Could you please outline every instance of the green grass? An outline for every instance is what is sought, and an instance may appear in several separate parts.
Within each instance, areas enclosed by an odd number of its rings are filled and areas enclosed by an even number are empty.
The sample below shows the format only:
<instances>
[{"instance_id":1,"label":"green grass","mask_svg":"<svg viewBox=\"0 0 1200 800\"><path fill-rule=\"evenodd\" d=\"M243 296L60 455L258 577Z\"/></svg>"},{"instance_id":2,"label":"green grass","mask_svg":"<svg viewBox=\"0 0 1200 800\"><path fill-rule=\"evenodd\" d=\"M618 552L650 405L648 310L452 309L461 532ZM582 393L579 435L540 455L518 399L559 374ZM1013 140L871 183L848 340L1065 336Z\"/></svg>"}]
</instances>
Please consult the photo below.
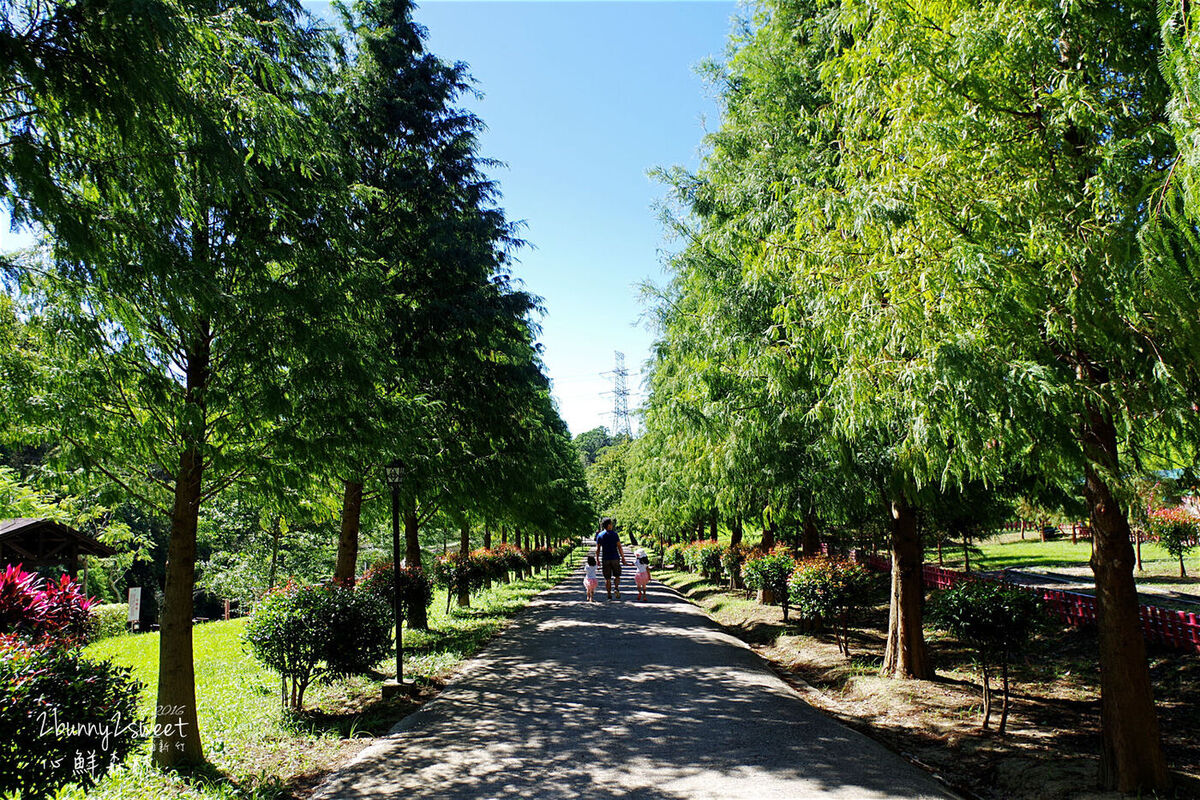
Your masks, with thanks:
<instances>
[{"instance_id":1,"label":"green grass","mask_svg":"<svg viewBox=\"0 0 1200 800\"><path fill-rule=\"evenodd\" d=\"M1049 571L1063 567L1087 567L1091 556L1091 546L1087 540L1081 539L1073 545L1069 537L1042 542L1034 531L1023 540L1016 534L1006 533L977 545L982 557L972 556L972 569L995 570L1020 567L1032 567ZM1143 569L1134 573L1140 587L1200 594L1200 548L1194 549L1185 560L1188 577L1184 579L1179 578L1179 563L1156 543L1143 543L1141 548ZM948 546L944 549L945 567L961 569L963 564L961 549ZM936 563L936 550L932 549L926 553L927 560Z\"/></svg>"},{"instance_id":2,"label":"green grass","mask_svg":"<svg viewBox=\"0 0 1200 800\"><path fill-rule=\"evenodd\" d=\"M60 793L60 800L160 800L164 795L197 798L288 798L354 751L354 736L380 735L416 707L414 702L402 699L385 703L379 698L382 680L394 676L394 661L389 659L379 666L379 673L310 689L304 715L288 715L280 709L278 676L264 669L245 652L240 639L246 620L202 624L193 630L199 724L209 765L191 774L164 774L150 767L148 747L88 792L72 786ZM421 697L426 700L457 665L477 651L537 594L561 581L579 558L577 553L549 574L510 584L499 584L472 597L472 607L446 609L446 591L435 591L428 631L405 631L405 678L426 689ZM141 705L143 714L151 718L155 702L159 637L157 632L111 638L89 646L85 654L131 667L134 676L145 684Z\"/></svg>"}]
</instances>

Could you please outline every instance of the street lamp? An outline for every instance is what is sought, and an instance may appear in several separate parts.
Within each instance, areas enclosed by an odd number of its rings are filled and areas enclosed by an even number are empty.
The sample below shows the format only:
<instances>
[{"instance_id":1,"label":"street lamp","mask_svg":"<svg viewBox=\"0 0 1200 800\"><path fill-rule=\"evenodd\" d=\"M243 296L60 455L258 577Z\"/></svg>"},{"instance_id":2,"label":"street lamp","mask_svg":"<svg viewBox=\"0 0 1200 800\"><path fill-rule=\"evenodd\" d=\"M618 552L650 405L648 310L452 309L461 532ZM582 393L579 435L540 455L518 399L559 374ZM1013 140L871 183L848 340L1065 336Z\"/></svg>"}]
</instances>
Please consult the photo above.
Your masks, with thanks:
<instances>
[{"instance_id":1,"label":"street lamp","mask_svg":"<svg viewBox=\"0 0 1200 800\"><path fill-rule=\"evenodd\" d=\"M396 633L396 692L400 691L403 686L402 635L402 625L403 617L399 575L400 565L399 496L404 470L402 463L398 459L385 466L386 481L391 490L392 506L393 584L393 605ZM385 685L385 697L390 695Z\"/></svg>"}]
</instances>

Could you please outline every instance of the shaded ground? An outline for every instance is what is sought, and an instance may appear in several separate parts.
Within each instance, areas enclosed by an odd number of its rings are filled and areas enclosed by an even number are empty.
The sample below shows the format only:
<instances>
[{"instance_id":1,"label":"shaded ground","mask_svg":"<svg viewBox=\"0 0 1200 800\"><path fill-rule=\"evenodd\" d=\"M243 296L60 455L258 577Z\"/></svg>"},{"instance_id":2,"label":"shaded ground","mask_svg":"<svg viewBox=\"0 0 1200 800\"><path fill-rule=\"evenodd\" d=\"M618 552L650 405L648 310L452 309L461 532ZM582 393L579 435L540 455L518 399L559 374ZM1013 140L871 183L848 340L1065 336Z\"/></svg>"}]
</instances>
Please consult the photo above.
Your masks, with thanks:
<instances>
[{"instance_id":1,"label":"shaded ground","mask_svg":"<svg viewBox=\"0 0 1200 800\"><path fill-rule=\"evenodd\" d=\"M1122 795L1094 793L1098 765L1099 723L1097 648L1094 633L1055 626L1041 633L1025 659L1014 667L1014 704L1006 738L980 732L980 688L968 654L955 640L929 632L928 641L938 672L938 681L893 681L878 677L888 614L883 597L852 631L852 660L841 657L831 636L801 634L794 625L784 626L780 608L759 605L745 596L682 573L660 573L729 630L745 640L780 669L781 674L794 676L812 704L944 776L963 792L981 797L1020 800L1079 800ZM1168 763L1182 774L1177 798L1200 797L1200 658L1155 648L1151 650L1151 665Z\"/></svg>"},{"instance_id":2,"label":"shaded ground","mask_svg":"<svg viewBox=\"0 0 1200 800\"><path fill-rule=\"evenodd\" d=\"M950 798L932 778L874 742L810 708L749 649L668 588L652 584L649 603L624 601L584 603L577 576L535 600L526 612L448 684L442 694L400 724L394 734L366 750L318 791L319 798L411 797L464 798L722 798Z\"/></svg>"}]
</instances>

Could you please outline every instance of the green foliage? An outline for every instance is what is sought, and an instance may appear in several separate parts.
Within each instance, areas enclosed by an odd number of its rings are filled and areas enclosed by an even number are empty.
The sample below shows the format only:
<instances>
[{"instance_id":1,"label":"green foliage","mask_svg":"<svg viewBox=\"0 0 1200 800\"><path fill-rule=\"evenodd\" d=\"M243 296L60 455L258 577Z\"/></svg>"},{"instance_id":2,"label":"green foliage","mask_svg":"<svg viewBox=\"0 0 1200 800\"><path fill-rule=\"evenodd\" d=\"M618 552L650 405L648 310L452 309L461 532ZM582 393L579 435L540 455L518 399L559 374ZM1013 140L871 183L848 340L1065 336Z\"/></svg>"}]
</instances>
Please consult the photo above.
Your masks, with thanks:
<instances>
[{"instance_id":1,"label":"green foliage","mask_svg":"<svg viewBox=\"0 0 1200 800\"><path fill-rule=\"evenodd\" d=\"M484 576L483 565L469 553L441 555L434 562L432 572L434 584L445 588L452 594L473 591L482 586ZM526 554L525 563L532 565Z\"/></svg>"},{"instance_id":2,"label":"green foliage","mask_svg":"<svg viewBox=\"0 0 1200 800\"><path fill-rule=\"evenodd\" d=\"M392 650L392 608L376 593L335 585L303 586L290 584L268 594L258 606L243 635L247 648L262 663L291 684L286 705L293 711L303 710L305 691L312 682L325 682L369 671Z\"/></svg>"},{"instance_id":3,"label":"green foliage","mask_svg":"<svg viewBox=\"0 0 1200 800\"><path fill-rule=\"evenodd\" d=\"M991 710L990 674L993 667L1000 666L1003 679L1004 707L999 730L1004 733L1008 707L1008 667L1013 657L1021 653L1030 640L1035 627L1044 617L1040 600L1034 593L1003 582L980 580L961 582L952 588L935 594L931 602L929 617L938 626L948 631L971 648L982 670L984 697L983 728L987 728Z\"/></svg>"},{"instance_id":4,"label":"green foliage","mask_svg":"<svg viewBox=\"0 0 1200 800\"><path fill-rule=\"evenodd\" d=\"M397 574L393 568L392 560L388 559L375 563L355 584L356 591L371 593L381 599L390 608L394 601L394 593L397 589L401 595L402 611L405 619L410 619L421 609L426 609L432 604L433 586L426 572L419 567L411 566L403 567Z\"/></svg>"},{"instance_id":5,"label":"green foliage","mask_svg":"<svg viewBox=\"0 0 1200 800\"><path fill-rule=\"evenodd\" d=\"M0 726L6 733L0 744L0 794L15 793L18 797L38 798L52 796L57 789L70 782L89 787L124 760L146 736L146 728L137 709L141 685L130 677L130 670L107 661L94 661L84 658L78 649L55 646L32 646L13 637L0 634Z\"/></svg>"},{"instance_id":6,"label":"green foliage","mask_svg":"<svg viewBox=\"0 0 1200 800\"><path fill-rule=\"evenodd\" d=\"M122 635L127 631L129 607L127 603L93 605L89 610L92 616L93 624L90 641L94 642L106 638Z\"/></svg>"},{"instance_id":7,"label":"green foliage","mask_svg":"<svg viewBox=\"0 0 1200 800\"><path fill-rule=\"evenodd\" d=\"M679 570L687 569L686 550L686 545L682 544L671 544L664 549L663 558L663 562L664 566L670 569Z\"/></svg>"},{"instance_id":8,"label":"green foliage","mask_svg":"<svg viewBox=\"0 0 1200 800\"><path fill-rule=\"evenodd\" d=\"M833 626L841 652L849 659L848 626L855 612L871 604L875 578L863 565L845 559L821 557L806 559L798 562L788 581L789 599L801 616L820 624L828 620Z\"/></svg>"},{"instance_id":9,"label":"green foliage","mask_svg":"<svg viewBox=\"0 0 1200 800\"><path fill-rule=\"evenodd\" d=\"M687 569L694 572L699 572L714 578L720 576L723 563L723 557L725 548L716 541L697 541L690 544L684 548L684 561Z\"/></svg>"},{"instance_id":10,"label":"green foliage","mask_svg":"<svg viewBox=\"0 0 1200 800\"><path fill-rule=\"evenodd\" d=\"M579 455L580 460L585 468L589 467L596 461L600 451L613 444L613 440L604 426L598 427L581 433L574 437L572 443Z\"/></svg>"},{"instance_id":11,"label":"green foliage","mask_svg":"<svg viewBox=\"0 0 1200 800\"><path fill-rule=\"evenodd\" d=\"M1200 520L1190 513L1180 509L1163 509L1151 512L1148 518L1149 530L1169 555L1179 561L1180 577L1187 577L1184 561L1187 554L1200 543Z\"/></svg>"},{"instance_id":12,"label":"green foliage","mask_svg":"<svg viewBox=\"0 0 1200 800\"><path fill-rule=\"evenodd\" d=\"M760 590L771 594L782 604L784 621L787 622L790 602L788 589L790 578L796 567L796 560L788 553L778 550L770 553L751 556L747 558L743 565L743 576L747 588Z\"/></svg>"},{"instance_id":13,"label":"green foliage","mask_svg":"<svg viewBox=\"0 0 1200 800\"><path fill-rule=\"evenodd\" d=\"M870 591L873 586L873 577L867 569L858 563L844 559L822 557L806 559L798 562L788 581L791 600L797 610L802 616L812 619L839 619L870 602Z\"/></svg>"}]
</instances>

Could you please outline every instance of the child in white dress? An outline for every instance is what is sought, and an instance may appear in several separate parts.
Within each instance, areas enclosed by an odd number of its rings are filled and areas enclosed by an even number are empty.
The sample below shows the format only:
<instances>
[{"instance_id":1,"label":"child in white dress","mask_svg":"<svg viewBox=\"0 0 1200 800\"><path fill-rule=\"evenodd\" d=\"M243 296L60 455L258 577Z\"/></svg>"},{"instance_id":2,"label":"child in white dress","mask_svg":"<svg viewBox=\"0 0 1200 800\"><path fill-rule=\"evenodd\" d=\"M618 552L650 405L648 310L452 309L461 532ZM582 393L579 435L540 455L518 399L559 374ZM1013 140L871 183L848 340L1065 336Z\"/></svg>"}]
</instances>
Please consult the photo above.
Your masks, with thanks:
<instances>
[{"instance_id":1,"label":"child in white dress","mask_svg":"<svg viewBox=\"0 0 1200 800\"><path fill-rule=\"evenodd\" d=\"M639 548L635 551L635 582L638 592L637 600L647 601L646 589L650 579L649 568L649 558L643 549Z\"/></svg>"},{"instance_id":2,"label":"child in white dress","mask_svg":"<svg viewBox=\"0 0 1200 800\"><path fill-rule=\"evenodd\" d=\"M589 554L585 568L584 585L586 592L586 598L588 602L594 601L594 593L598 585L596 558Z\"/></svg>"}]
</instances>

